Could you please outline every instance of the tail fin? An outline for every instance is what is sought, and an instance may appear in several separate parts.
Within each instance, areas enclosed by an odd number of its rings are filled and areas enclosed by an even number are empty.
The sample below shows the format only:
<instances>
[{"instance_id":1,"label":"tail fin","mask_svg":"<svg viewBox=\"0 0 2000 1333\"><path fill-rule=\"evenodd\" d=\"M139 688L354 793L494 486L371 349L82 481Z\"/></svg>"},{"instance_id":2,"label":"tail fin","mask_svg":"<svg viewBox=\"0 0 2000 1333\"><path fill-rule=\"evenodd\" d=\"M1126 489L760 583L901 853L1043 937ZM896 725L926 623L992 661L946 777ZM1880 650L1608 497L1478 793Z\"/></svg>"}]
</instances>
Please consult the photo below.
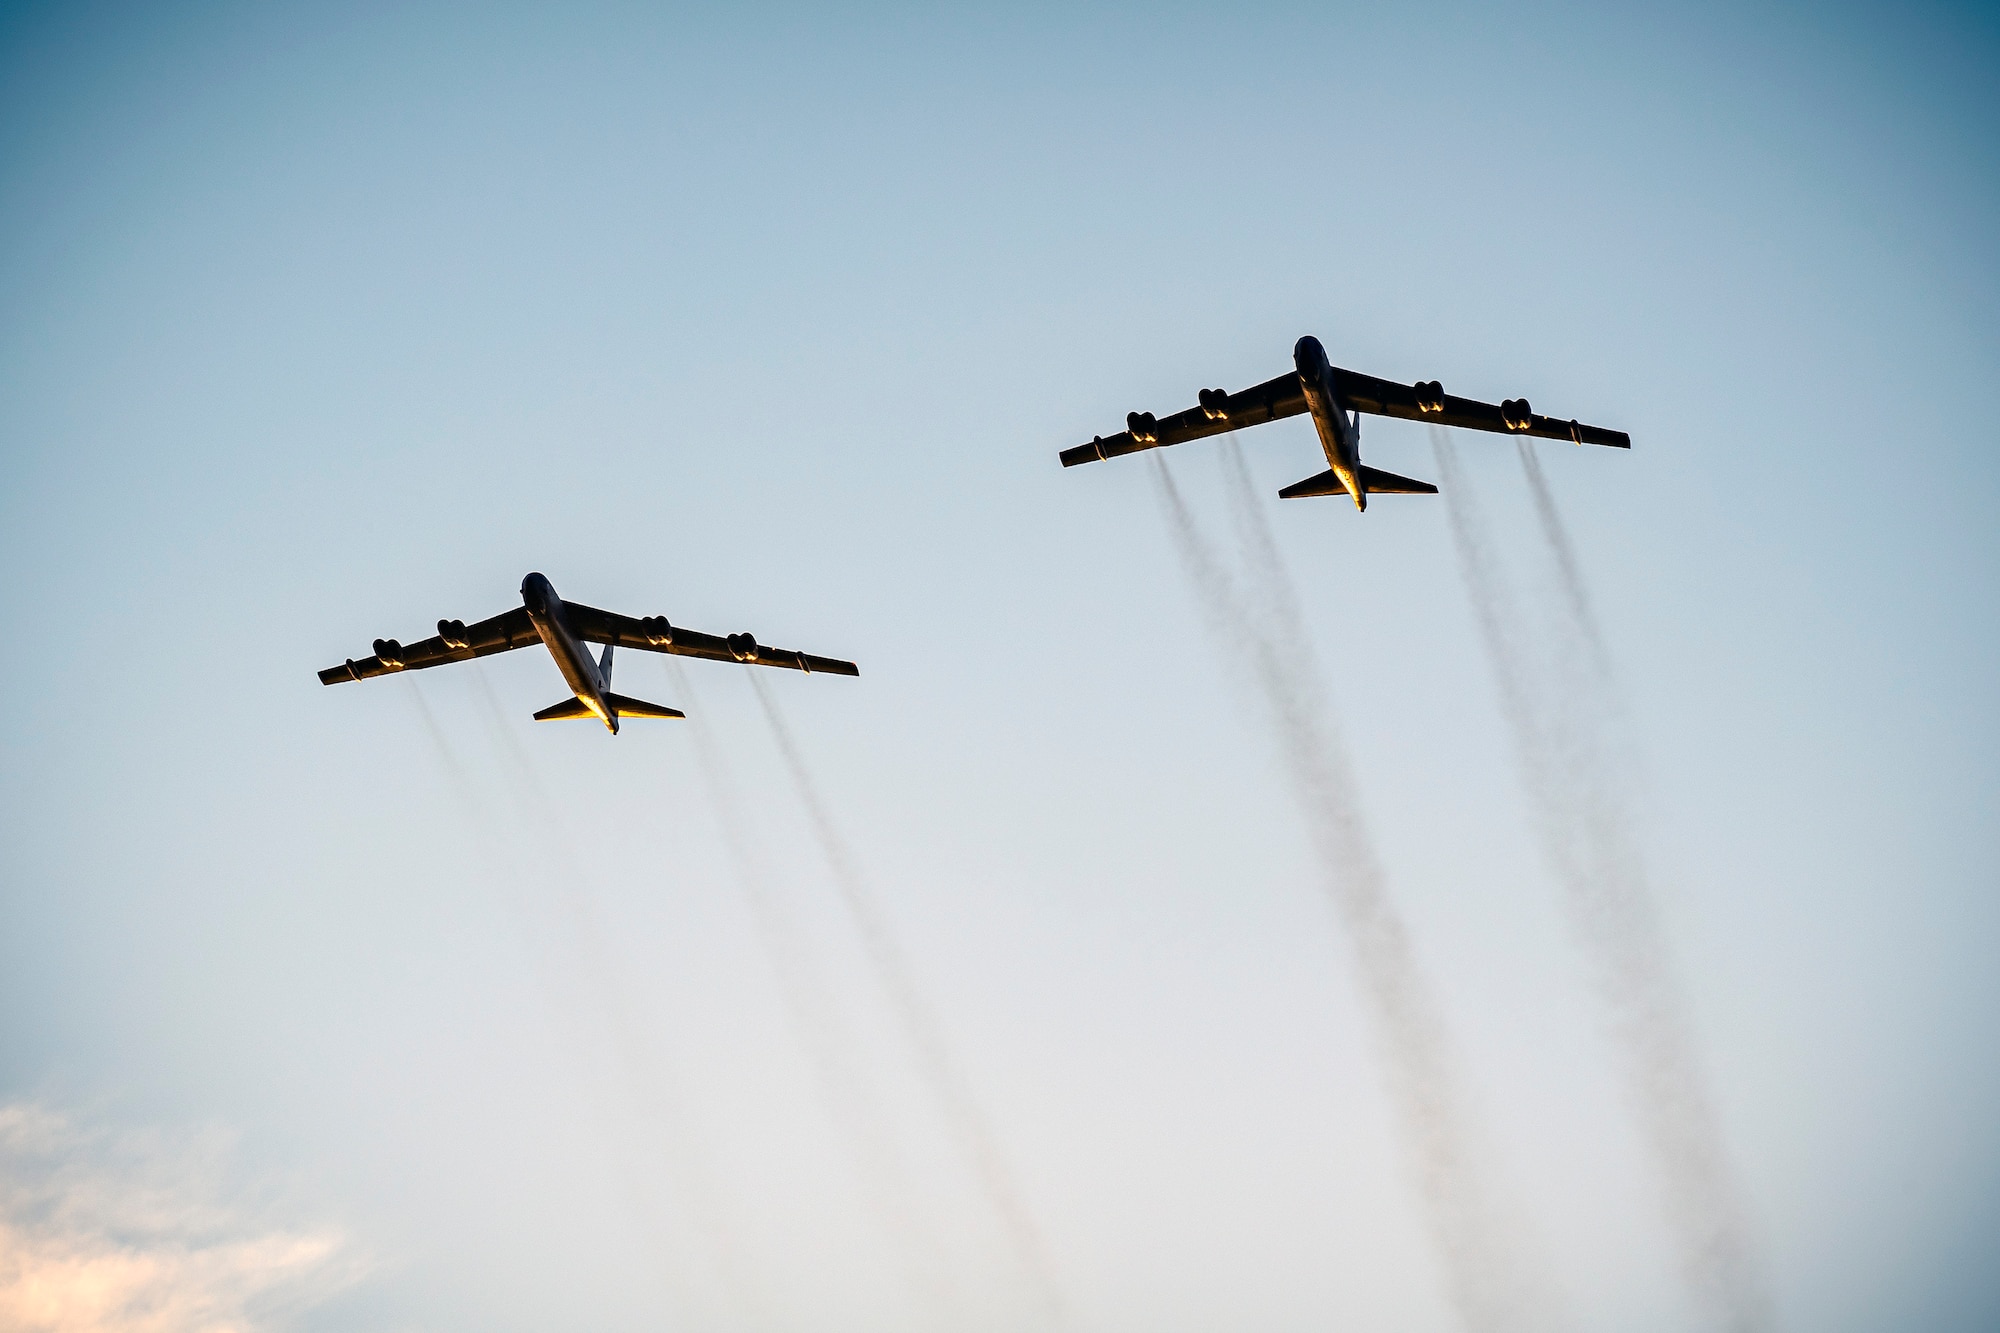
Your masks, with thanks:
<instances>
[{"instance_id":1,"label":"tail fin","mask_svg":"<svg viewBox=\"0 0 2000 1333\"><path fill-rule=\"evenodd\" d=\"M600 688L608 689L612 674L614 644L606 641L599 664L600 680Z\"/></svg>"},{"instance_id":2,"label":"tail fin","mask_svg":"<svg viewBox=\"0 0 2000 1333\"><path fill-rule=\"evenodd\" d=\"M1436 494L1437 487L1428 483L1400 476L1362 465L1357 472L1365 493ZM1329 470L1284 488L1279 493L1280 498L1299 498L1348 494L1346 488L1335 472Z\"/></svg>"}]
</instances>

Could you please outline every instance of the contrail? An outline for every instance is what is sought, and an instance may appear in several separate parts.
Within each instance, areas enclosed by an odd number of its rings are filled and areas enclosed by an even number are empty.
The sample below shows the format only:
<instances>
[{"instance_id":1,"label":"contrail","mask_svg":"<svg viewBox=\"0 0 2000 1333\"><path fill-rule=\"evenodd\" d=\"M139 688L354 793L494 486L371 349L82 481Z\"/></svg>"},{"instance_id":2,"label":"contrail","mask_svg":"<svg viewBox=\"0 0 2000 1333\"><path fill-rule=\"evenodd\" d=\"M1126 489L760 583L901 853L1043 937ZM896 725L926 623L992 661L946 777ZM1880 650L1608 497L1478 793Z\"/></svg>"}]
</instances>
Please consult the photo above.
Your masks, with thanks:
<instances>
[{"instance_id":1,"label":"contrail","mask_svg":"<svg viewBox=\"0 0 2000 1333\"><path fill-rule=\"evenodd\" d=\"M470 811L477 809L479 803L476 791L453 746L439 724L422 688L415 679L404 681L407 691L407 696L412 702L441 765L446 771L462 804Z\"/></svg>"},{"instance_id":2,"label":"contrail","mask_svg":"<svg viewBox=\"0 0 2000 1333\"><path fill-rule=\"evenodd\" d=\"M1524 449L1522 455L1543 541L1563 589L1552 656L1539 659L1525 639L1525 623L1501 566L1491 533L1448 435L1433 427L1432 439L1460 570L1495 676L1539 841L1560 885L1623 1059L1629 1098L1661 1176L1665 1208L1689 1283L1716 1323L1734 1333L1753 1333L1776 1326L1768 1288L1677 986L1636 832L1629 785L1632 762L1615 751L1615 702L1609 665L1574 550L1536 460Z\"/></svg>"},{"instance_id":3,"label":"contrail","mask_svg":"<svg viewBox=\"0 0 2000 1333\"><path fill-rule=\"evenodd\" d=\"M761 859L721 748L707 725L686 671L669 655L663 663L678 695L687 705L689 728L717 824L797 1036L808 1059L827 1111L860 1163L863 1191L878 1221L889 1231L915 1285L935 1302L952 1308L957 1297L941 1256L921 1220L885 1114L860 1072L851 1041L838 1020L838 1009L805 941L787 918Z\"/></svg>"},{"instance_id":4,"label":"contrail","mask_svg":"<svg viewBox=\"0 0 2000 1333\"><path fill-rule=\"evenodd\" d=\"M1219 453L1225 483L1224 491L1245 568L1249 576L1249 589L1263 604L1255 608L1268 635L1277 636L1286 655L1306 668L1298 683L1309 697L1317 697L1318 670L1314 665L1301 604L1283 562L1238 441L1226 438ZM1330 715L1323 724L1332 732L1334 726Z\"/></svg>"},{"instance_id":5,"label":"contrail","mask_svg":"<svg viewBox=\"0 0 2000 1333\"><path fill-rule=\"evenodd\" d=\"M684 1082L670 1060L636 1028L633 1005L612 964L604 931L587 896L575 886L577 863L548 794L483 668L472 665L483 706L483 720L496 747L506 755L517 828L531 830L540 846L538 884L558 885L571 963L567 979L556 975L543 951L537 951L545 996L566 1027L602 1030L609 1038L627 1096L642 1123L660 1131L659 1148L675 1194L689 1209L708 1244L713 1273L732 1312L756 1327L772 1324L762 1286L755 1280L719 1187ZM657 1251L669 1252L657 1201L621 1163L613 1161L613 1172L630 1208ZM515 906L532 936L538 936L532 903L517 901ZM600 1099L595 1111L609 1130L610 1114ZM425 708L436 741L445 741ZM594 1010L599 1021L584 1017L582 1009ZM595 992L579 1002L578 990ZM515 868L502 866L502 877Z\"/></svg>"},{"instance_id":6,"label":"contrail","mask_svg":"<svg viewBox=\"0 0 2000 1333\"><path fill-rule=\"evenodd\" d=\"M1224 454L1231 504L1267 627L1253 613L1196 524L1163 462L1152 458L1152 480L1176 550L1214 636L1249 667L1323 872L1325 886L1351 947L1430 1234L1443 1265L1452 1305L1473 1330L1541 1329L1559 1321L1554 1294L1533 1276L1505 1220L1496 1215L1481 1177L1441 1009L1414 956L1406 924L1388 894L1384 873L1359 808L1357 788L1331 711L1321 693L1296 600L1240 459Z\"/></svg>"},{"instance_id":7,"label":"contrail","mask_svg":"<svg viewBox=\"0 0 2000 1333\"><path fill-rule=\"evenodd\" d=\"M1516 438L1516 447L1538 516L1541 532L1559 576L1572 627L1586 640L1600 674L1607 685L1612 679L1611 663L1575 552L1532 444L1526 439ZM1434 444L1440 428L1433 427Z\"/></svg>"},{"instance_id":8,"label":"contrail","mask_svg":"<svg viewBox=\"0 0 2000 1333\"><path fill-rule=\"evenodd\" d=\"M1019 1260L1052 1316L1063 1306L1043 1239L1023 1200L1011 1168L969 1084L954 1061L933 1010L925 1000L908 961L842 835L768 684L752 667L746 669L842 899L852 919L880 985L888 996L917 1064L1005 1228Z\"/></svg>"}]
</instances>

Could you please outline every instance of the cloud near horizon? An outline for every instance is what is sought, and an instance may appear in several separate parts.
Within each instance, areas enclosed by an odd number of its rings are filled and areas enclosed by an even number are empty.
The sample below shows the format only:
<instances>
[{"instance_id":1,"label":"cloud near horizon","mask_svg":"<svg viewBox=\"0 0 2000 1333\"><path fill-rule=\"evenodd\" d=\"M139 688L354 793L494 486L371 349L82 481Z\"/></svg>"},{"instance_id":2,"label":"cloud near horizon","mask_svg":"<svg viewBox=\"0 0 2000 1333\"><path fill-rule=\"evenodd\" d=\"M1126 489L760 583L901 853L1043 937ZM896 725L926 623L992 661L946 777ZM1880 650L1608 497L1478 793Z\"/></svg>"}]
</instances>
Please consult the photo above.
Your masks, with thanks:
<instances>
[{"instance_id":1,"label":"cloud near horizon","mask_svg":"<svg viewBox=\"0 0 2000 1333\"><path fill-rule=\"evenodd\" d=\"M0 1326L21 1333L244 1333L282 1326L291 1315L355 1280L362 1268L344 1237L332 1229L288 1227L263 1216L260 1208L224 1197L221 1146L209 1138L86 1130L59 1112L29 1101L0 1105Z\"/></svg>"}]
</instances>

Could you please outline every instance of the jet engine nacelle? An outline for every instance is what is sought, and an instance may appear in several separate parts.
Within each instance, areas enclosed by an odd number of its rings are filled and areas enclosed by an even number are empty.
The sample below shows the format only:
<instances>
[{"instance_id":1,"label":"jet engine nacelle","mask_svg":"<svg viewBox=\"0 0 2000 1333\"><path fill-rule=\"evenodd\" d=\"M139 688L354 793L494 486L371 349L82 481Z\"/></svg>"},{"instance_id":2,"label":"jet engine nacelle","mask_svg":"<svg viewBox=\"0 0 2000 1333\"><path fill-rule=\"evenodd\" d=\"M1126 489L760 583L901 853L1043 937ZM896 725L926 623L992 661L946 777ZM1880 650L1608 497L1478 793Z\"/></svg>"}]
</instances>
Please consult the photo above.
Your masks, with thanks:
<instances>
[{"instance_id":1,"label":"jet engine nacelle","mask_svg":"<svg viewBox=\"0 0 2000 1333\"><path fill-rule=\"evenodd\" d=\"M1444 409L1444 393L1440 381L1419 382L1413 386L1417 406L1421 414L1429 415L1442 413Z\"/></svg>"},{"instance_id":2,"label":"jet engine nacelle","mask_svg":"<svg viewBox=\"0 0 2000 1333\"><path fill-rule=\"evenodd\" d=\"M1525 431L1531 428L1533 415L1529 401L1523 398L1505 400L1501 405L1503 421L1508 429L1514 431Z\"/></svg>"},{"instance_id":3,"label":"jet engine nacelle","mask_svg":"<svg viewBox=\"0 0 2000 1333\"><path fill-rule=\"evenodd\" d=\"M1219 389L1202 389L1198 396L1199 404L1206 418L1212 421L1226 420L1227 415L1226 405L1228 396L1227 391Z\"/></svg>"},{"instance_id":4,"label":"jet engine nacelle","mask_svg":"<svg viewBox=\"0 0 2000 1333\"><path fill-rule=\"evenodd\" d=\"M1136 443L1147 445L1157 444L1157 417L1152 413L1130 412L1127 417L1128 431Z\"/></svg>"},{"instance_id":5,"label":"jet engine nacelle","mask_svg":"<svg viewBox=\"0 0 2000 1333\"><path fill-rule=\"evenodd\" d=\"M756 660L758 652L758 646L753 636L748 631L740 634L729 635L726 640L727 646L733 657L740 662L752 662Z\"/></svg>"},{"instance_id":6,"label":"jet engine nacelle","mask_svg":"<svg viewBox=\"0 0 2000 1333\"><path fill-rule=\"evenodd\" d=\"M640 620L640 629L649 645L658 648L670 647L673 640L672 628L666 617L662 616L645 617Z\"/></svg>"},{"instance_id":7,"label":"jet engine nacelle","mask_svg":"<svg viewBox=\"0 0 2000 1333\"><path fill-rule=\"evenodd\" d=\"M377 639L372 645L375 656L387 667L400 670L405 664L404 651L402 645L394 639Z\"/></svg>"},{"instance_id":8,"label":"jet engine nacelle","mask_svg":"<svg viewBox=\"0 0 2000 1333\"><path fill-rule=\"evenodd\" d=\"M470 646L464 621L444 619L438 622L437 629L440 637L449 648L460 651L467 650Z\"/></svg>"}]
</instances>

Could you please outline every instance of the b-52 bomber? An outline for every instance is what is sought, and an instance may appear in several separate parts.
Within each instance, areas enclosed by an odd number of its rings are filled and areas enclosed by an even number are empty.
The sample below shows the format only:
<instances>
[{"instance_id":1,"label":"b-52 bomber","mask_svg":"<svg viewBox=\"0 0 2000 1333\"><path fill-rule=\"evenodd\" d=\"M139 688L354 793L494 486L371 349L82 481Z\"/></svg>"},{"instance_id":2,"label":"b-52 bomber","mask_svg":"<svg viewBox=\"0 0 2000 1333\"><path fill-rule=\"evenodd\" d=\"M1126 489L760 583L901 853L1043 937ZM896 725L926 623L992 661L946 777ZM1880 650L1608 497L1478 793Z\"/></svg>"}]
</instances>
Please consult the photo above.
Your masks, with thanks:
<instances>
[{"instance_id":1,"label":"b-52 bomber","mask_svg":"<svg viewBox=\"0 0 2000 1333\"><path fill-rule=\"evenodd\" d=\"M615 735L621 718L683 718L682 711L610 692L614 647L620 647L820 673L859 676L855 663L760 645L749 632L720 637L671 625L664 616L633 618L562 600L544 574L529 573L521 586L522 606L470 625L458 620L439 620L436 636L406 646L393 639L376 639L372 656L319 671L320 683L329 685L473 659L538 644L547 647L575 697L534 713L535 721L597 718ZM601 659L593 660L585 643L604 644Z\"/></svg>"},{"instance_id":2,"label":"b-52 bomber","mask_svg":"<svg viewBox=\"0 0 2000 1333\"><path fill-rule=\"evenodd\" d=\"M1198 406L1162 419L1140 411L1128 414L1126 431L1062 451L1059 458L1065 467L1177 444L1304 413L1312 415L1330 469L1280 490L1281 499L1346 494L1364 511L1370 493L1436 494L1436 486L1365 466L1360 461L1360 415L1366 413L1450 426L1630 449L1629 434L1535 414L1526 399L1508 399L1498 406L1445 394L1438 380L1406 385L1331 366L1319 341L1308 334L1294 346L1294 371L1234 394L1218 389L1201 390Z\"/></svg>"}]
</instances>

